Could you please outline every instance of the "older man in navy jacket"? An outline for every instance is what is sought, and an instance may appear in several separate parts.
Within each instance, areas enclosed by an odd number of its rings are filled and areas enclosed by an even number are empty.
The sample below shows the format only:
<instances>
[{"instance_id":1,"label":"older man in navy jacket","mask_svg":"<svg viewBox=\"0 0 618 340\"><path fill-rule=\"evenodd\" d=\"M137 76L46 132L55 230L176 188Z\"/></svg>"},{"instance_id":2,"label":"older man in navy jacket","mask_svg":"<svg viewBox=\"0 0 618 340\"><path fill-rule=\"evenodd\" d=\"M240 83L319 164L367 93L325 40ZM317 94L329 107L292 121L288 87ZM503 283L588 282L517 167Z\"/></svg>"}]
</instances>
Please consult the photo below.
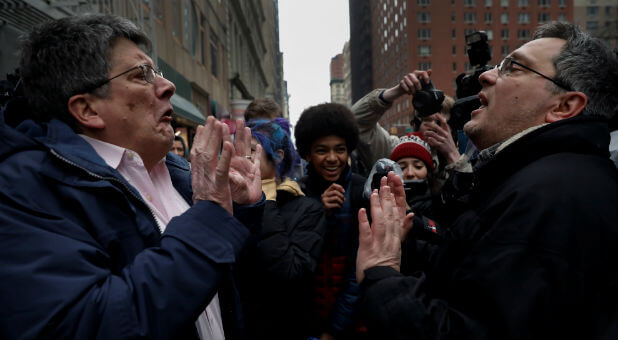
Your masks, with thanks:
<instances>
[{"instance_id":1,"label":"older man in navy jacket","mask_svg":"<svg viewBox=\"0 0 618 340\"><path fill-rule=\"evenodd\" d=\"M13 110L17 102L10 102L0 121L0 315L0 338L13 339L71 338L76 339L134 339L243 338L243 333L230 273L230 268L250 232L248 226L260 224L263 202L258 162L252 163L245 156L250 140L250 131L241 125L232 144L227 126L209 117L205 125L198 128L191 154L192 167L184 160L168 152L174 138L170 99L175 90L174 85L164 77L141 47L150 45L148 38L129 21L115 16L91 15L55 20L34 29L24 40L21 53L21 80L30 110Z\"/></svg>"}]
</instances>

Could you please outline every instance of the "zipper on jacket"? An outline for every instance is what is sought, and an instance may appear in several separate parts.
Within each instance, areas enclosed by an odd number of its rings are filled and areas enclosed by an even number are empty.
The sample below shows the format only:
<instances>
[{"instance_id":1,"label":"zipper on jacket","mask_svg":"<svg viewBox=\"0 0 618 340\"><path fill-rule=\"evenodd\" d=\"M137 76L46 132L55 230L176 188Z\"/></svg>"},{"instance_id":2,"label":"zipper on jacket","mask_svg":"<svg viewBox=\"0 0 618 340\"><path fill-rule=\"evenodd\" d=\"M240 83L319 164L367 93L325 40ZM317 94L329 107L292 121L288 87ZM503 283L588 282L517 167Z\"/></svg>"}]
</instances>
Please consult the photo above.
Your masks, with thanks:
<instances>
[{"instance_id":1,"label":"zipper on jacket","mask_svg":"<svg viewBox=\"0 0 618 340\"><path fill-rule=\"evenodd\" d=\"M143 199L137 195L122 181L114 177L107 177L101 176L69 160L57 153L54 149L50 149L51 153L60 160L66 163L83 171L89 175L95 178L102 180L106 180L114 182L121 184L125 191L129 193L133 197L143 204L148 210L152 218L155 221L156 229L161 237L162 233L162 228L157 220L153 211Z\"/></svg>"}]
</instances>

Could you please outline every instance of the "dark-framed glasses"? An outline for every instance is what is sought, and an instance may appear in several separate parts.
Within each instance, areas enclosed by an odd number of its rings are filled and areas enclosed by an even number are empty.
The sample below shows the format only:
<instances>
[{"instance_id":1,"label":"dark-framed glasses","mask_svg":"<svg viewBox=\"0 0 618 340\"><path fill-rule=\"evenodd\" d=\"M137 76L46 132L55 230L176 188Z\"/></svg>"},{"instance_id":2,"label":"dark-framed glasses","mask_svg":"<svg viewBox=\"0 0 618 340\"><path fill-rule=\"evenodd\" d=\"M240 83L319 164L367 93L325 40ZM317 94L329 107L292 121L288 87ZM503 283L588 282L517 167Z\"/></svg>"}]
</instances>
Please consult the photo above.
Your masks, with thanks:
<instances>
[{"instance_id":1,"label":"dark-framed glasses","mask_svg":"<svg viewBox=\"0 0 618 340\"><path fill-rule=\"evenodd\" d=\"M140 69L142 79L150 84L154 84L156 81L156 77L158 76L163 78L163 75L161 71L147 64L143 64L131 68L101 82L96 84L92 89L93 90L104 85L112 80L130 72L137 69Z\"/></svg>"},{"instance_id":2,"label":"dark-framed glasses","mask_svg":"<svg viewBox=\"0 0 618 340\"><path fill-rule=\"evenodd\" d=\"M502 75L508 74L512 72L512 68L514 64L538 75L552 82L559 87L567 91L571 91L570 87L564 84L533 69L516 61L513 57L506 57L499 63L501 64L496 65L499 74Z\"/></svg>"}]
</instances>

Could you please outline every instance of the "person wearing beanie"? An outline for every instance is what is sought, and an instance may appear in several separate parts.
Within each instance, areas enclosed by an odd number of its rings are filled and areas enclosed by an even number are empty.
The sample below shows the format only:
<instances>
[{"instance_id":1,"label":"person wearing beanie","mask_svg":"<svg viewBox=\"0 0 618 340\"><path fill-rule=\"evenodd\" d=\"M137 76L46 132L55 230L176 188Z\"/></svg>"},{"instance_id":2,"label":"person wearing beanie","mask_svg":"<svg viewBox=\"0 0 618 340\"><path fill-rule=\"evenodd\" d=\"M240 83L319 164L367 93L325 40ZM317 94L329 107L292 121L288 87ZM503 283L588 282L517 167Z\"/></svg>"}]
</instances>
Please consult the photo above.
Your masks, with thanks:
<instances>
[{"instance_id":1,"label":"person wearing beanie","mask_svg":"<svg viewBox=\"0 0 618 340\"><path fill-rule=\"evenodd\" d=\"M400 138L398 143L390 155L390 159L396 162L401 168L404 176L403 180L422 180L427 178L429 174L434 171L434 162L431 153L431 149L429 145L425 140L421 132L416 132L400 137Z\"/></svg>"}]
</instances>

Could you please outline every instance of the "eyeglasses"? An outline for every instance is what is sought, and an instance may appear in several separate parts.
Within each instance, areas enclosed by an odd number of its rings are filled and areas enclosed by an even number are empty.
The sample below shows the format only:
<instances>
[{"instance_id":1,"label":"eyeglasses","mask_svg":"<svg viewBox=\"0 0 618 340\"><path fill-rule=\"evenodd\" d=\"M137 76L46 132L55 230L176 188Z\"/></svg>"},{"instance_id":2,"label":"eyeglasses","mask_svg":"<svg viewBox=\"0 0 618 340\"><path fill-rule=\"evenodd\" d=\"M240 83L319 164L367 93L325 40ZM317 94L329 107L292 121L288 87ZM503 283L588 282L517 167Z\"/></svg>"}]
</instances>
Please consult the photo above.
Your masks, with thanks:
<instances>
[{"instance_id":1,"label":"eyeglasses","mask_svg":"<svg viewBox=\"0 0 618 340\"><path fill-rule=\"evenodd\" d=\"M563 84L533 69L518 62L512 57L506 57L501 61L499 65L495 65L500 75L503 75L511 73L513 64L517 65L542 77L552 82L559 87L567 91L571 91L570 87Z\"/></svg>"},{"instance_id":2,"label":"eyeglasses","mask_svg":"<svg viewBox=\"0 0 618 340\"><path fill-rule=\"evenodd\" d=\"M163 78L163 75L161 71L147 64L142 64L144 65L139 65L131 68L112 77L108 79L98 83L92 87L90 91L100 87L114 79L119 77L136 69L140 69L142 73L141 76L143 80L151 84L154 84L157 76Z\"/></svg>"}]
</instances>

